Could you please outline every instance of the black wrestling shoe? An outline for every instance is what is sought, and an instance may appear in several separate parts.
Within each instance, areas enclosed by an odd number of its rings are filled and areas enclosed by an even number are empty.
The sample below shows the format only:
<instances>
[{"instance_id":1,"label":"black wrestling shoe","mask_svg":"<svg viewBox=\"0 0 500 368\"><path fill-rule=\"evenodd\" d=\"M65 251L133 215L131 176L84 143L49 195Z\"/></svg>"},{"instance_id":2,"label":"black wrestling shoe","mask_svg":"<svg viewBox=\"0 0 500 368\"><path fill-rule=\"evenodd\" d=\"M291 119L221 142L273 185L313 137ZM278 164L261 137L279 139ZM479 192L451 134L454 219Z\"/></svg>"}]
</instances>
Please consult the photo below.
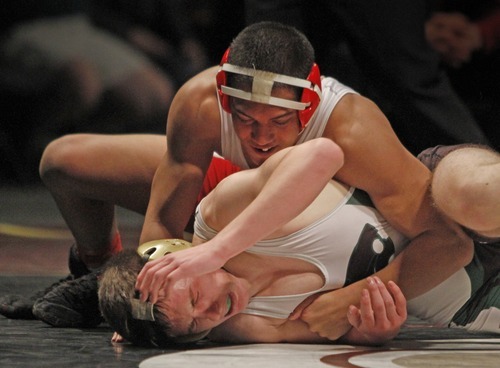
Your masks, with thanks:
<instances>
[{"instance_id":1,"label":"black wrestling shoe","mask_svg":"<svg viewBox=\"0 0 500 368\"><path fill-rule=\"evenodd\" d=\"M36 319L32 311L35 302L53 289L66 282L73 280L90 273L90 272L83 262L79 258L74 244L70 249L68 262L70 273L68 276L56 282L43 290L41 290L28 297L20 295L5 295L0 298L0 314L11 319Z\"/></svg>"},{"instance_id":2,"label":"black wrestling shoe","mask_svg":"<svg viewBox=\"0 0 500 368\"><path fill-rule=\"evenodd\" d=\"M73 244L70 249L68 260L68 266L71 276L73 276L73 279L77 279L81 277L90 273L90 271L85 264L79 257L77 251L76 244Z\"/></svg>"},{"instance_id":3,"label":"black wrestling shoe","mask_svg":"<svg viewBox=\"0 0 500 368\"><path fill-rule=\"evenodd\" d=\"M42 297L36 301L33 307L33 315L38 319L46 323L55 327L83 327L90 328L98 326L103 320L99 309L98 300L98 272L93 272L77 279L64 282L47 293Z\"/></svg>"}]
</instances>

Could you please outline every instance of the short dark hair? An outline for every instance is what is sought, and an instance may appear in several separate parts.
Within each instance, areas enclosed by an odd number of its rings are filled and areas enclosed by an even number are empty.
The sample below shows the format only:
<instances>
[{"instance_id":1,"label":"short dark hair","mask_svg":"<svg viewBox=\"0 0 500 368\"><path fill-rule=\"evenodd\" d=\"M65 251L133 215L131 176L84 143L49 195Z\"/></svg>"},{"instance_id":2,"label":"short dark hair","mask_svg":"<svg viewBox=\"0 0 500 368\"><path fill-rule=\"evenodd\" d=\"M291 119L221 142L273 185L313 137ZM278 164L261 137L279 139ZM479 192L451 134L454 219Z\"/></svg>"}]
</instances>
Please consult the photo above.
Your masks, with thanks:
<instances>
[{"instance_id":1,"label":"short dark hair","mask_svg":"<svg viewBox=\"0 0 500 368\"><path fill-rule=\"evenodd\" d=\"M228 59L228 63L238 66L249 68L305 79L306 79L310 72L315 60L315 56L314 49L307 37L294 27L276 22L266 21L252 24L241 31L234 39L231 44ZM249 78L244 76L228 74L228 85L234 87L241 86L241 84L247 84Z\"/></svg>"},{"instance_id":2,"label":"short dark hair","mask_svg":"<svg viewBox=\"0 0 500 368\"><path fill-rule=\"evenodd\" d=\"M171 336L171 327L165 316L160 312L156 306L153 307L154 321L141 320L133 318L131 300L136 297L135 284L138 274L146 262L134 250L125 250L110 259L99 281L99 305L103 316L113 330L117 332L125 339L136 345L142 346L167 347L176 344L175 337Z\"/></svg>"}]
</instances>

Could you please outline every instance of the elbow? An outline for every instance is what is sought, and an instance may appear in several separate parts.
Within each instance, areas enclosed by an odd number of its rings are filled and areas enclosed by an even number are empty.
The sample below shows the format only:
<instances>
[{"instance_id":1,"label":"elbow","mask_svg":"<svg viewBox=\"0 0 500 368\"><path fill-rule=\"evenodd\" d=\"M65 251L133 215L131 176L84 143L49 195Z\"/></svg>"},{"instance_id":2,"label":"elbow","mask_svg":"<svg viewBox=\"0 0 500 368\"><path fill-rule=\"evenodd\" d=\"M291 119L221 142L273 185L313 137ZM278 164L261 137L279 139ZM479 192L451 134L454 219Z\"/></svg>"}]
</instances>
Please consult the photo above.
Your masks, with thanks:
<instances>
[{"instance_id":1,"label":"elbow","mask_svg":"<svg viewBox=\"0 0 500 368\"><path fill-rule=\"evenodd\" d=\"M471 238L466 235L461 229L458 235L458 239L456 247L458 251L458 256L457 256L460 266L464 267L471 263L473 259L474 255L474 243Z\"/></svg>"},{"instance_id":2,"label":"elbow","mask_svg":"<svg viewBox=\"0 0 500 368\"><path fill-rule=\"evenodd\" d=\"M66 182L68 186L72 185L72 179L82 175L88 170L88 165L86 159L89 154L89 147L92 143L89 135L83 134L74 134L61 137L49 143L42 155L39 166L39 175L45 185L50 188L54 187L56 188Z\"/></svg>"},{"instance_id":3,"label":"elbow","mask_svg":"<svg viewBox=\"0 0 500 368\"><path fill-rule=\"evenodd\" d=\"M318 169L323 170L328 170L331 178L337 173L337 171L344 165L344 155L343 151L340 146L331 140L327 138L319 138L314 140L314 148L310 151L313 155L313 161Z\"/></svg>"},{"instance_id":4,"label":"elbow","mask_svg":"<svg viewBox=\"0 0 500 368\"><path fill-rule=\"evenodd\" d=\"M464 267L471 263L473 259L474 255L474 243L472 239L464 233L464 231L456 224L450 231L447 235L448 242L449 246L449 251L453 256L454 261L457 267Z\"/></svg>"}]
</instances>

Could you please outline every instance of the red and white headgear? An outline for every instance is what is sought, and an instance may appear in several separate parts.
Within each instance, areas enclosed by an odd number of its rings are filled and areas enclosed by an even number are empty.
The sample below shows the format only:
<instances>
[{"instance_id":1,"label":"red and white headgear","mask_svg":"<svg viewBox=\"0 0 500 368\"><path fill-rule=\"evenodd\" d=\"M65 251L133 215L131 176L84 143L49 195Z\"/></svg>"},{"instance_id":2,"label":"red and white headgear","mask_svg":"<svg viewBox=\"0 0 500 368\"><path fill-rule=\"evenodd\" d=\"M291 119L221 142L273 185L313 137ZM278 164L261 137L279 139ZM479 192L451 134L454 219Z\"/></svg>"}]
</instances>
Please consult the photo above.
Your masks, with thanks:
<instances>
[{"instance_id":1,"label":"red and white headgear","mask_svg":"<svg viewBox=\"0 0 500 368\"><path fill-rule=\"evenodd\" d=\"M314 63L307 78L303 79L265 71L233 65L228 62L229 53L230 49L226 49L220 64L220 68L216 76L217 88L221 105L224 110L229 113L231 112L229 100L229 96L260 103L298 110L299 119L302 131L304 129L316 110L321 99L321 78L319 67ZM300 101L278 98L271 95L272 89L275 82L295 87L303 88L303 90ZM237 74L252 77L252 88L251 92L227 86L227 73Z\"/></svg>"}]
</instances>

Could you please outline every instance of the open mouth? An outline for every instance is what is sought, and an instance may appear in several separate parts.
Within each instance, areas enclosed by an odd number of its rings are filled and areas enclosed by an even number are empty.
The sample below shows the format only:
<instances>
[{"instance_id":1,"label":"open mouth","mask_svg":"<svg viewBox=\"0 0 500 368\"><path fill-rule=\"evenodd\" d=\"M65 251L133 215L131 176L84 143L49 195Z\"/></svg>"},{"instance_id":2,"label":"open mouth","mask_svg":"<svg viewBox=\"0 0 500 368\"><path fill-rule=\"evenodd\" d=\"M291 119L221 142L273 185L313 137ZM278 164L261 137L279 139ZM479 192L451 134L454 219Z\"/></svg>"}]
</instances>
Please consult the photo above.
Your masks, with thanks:
<instances>
[{"instance_id":1,"label":"open mouth","mask_svg":"<svg viewBox=\"0 0 500 368\"><path fill-rule=\"evenodd\" d=\"M225 316L229 316L231 314L232 310L232 305L233 305L231 296L229 293L226 300L226 304L227 310Z\"/></svg>"},{"instance_id":2,"label":"open mouth","mask_svg":"<svg viewBox=\"0 0 500 368\"><path fill-rule=\"evenodd\" d=\"M264 148L254 147L255 151L256 151L260 153L264 153L265 154L270 152L273 151L274 147L270 147Z\"/></svg>"}]
</instances>

